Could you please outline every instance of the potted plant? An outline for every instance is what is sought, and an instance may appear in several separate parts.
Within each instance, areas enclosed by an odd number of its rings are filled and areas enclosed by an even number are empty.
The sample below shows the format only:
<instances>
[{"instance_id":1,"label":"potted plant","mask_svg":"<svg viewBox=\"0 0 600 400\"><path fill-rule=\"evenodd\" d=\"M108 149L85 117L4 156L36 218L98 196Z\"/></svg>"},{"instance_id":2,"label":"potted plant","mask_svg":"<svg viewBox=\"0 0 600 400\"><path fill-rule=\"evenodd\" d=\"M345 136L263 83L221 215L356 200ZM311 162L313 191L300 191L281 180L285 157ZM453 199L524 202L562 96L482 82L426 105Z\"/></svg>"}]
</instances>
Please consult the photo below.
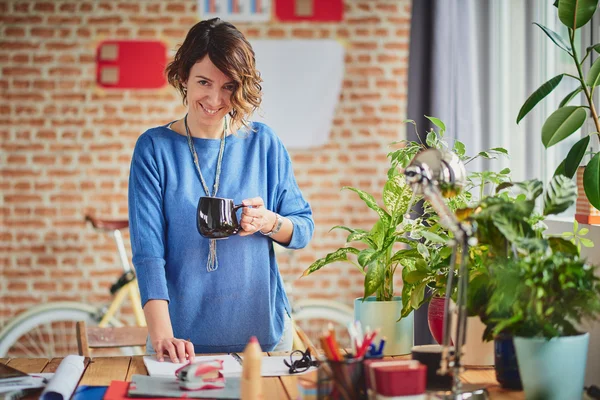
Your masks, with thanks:
<instances>
[{"instance_id":1,"label":"potted plant","mask_svg":"<svg viewBox=\"0 0 600 400\"><path fill-rule=\"evenodd\" d=\"M380 335L387 337L384 355L409 354L413 343L413 317L410 313L432 297L424 295L426 287L430 287L433 294L444 294L445 280L451 249L446 246L449 234L440 224L437 216L428 204L424 204L424 212L422 216L411 218L407 216L413 204L420 199L413 195L411 188L406 183L402 171L418 152L428 147L439 148L449 148L448 143L444 141L445 126L438 118L427 117L438 129L437 133L433 128L427 134L426 143L404 141L393 143L402 147L387 154L391 164L382 193L383 207L378 204L374 196L362 190L351 187L342 188L354 192L364 201L365 205L378 214L378 220L369 230L339 226L331 228L347 231L346 245L312 263L304 272L303 276L309 275L332 263L348 262L356 266L364 276L364 296L355 300L355 317L365 325L381 328ZM506 150L498 148L482 152L474 157L466 157L464 144L455 140L452 149L462 160L468 161L477 157L494 158L501 154L506 154ZM469 191L464 192L450 201L451 208L456 209L467 206L470 196ZM402 271L403 283L402 296L396 296L394 289L394 274L399 267ZM497 180L506 180L509 171L505 170L497 176Z\"/></svg>"},{"instance_id":2,"label":"potted plant","mask_svg":"<svg viewBox=\"0 0 600 400\"><path fill-rule=\"evenodd\" d=\"M600 57L596 57L585 77L583 72L584 66L592 54L600 52L600 43L587 48L583 58L578 55L575 37L576 31L587 24L592 18L597 8L598 0L558 0L554 3L557 7L559 20L568 28L568 38L564 38L559 34L542 25L537 24L555 45L568 54L577 70L577 75L562 73L549 80L530 95L521 108L517 117L517 124L545 97L555 89L563 79L576 80L577 88L566 96L560 103L557 110L548 117L543 125L541 135L544 146L548 148L560 142L579 130L584 124L587 118L591 119L595 128L595 133L586 136L573 145L567 156L557 168L556 173L572 178L577 174L580 190L580 196L577 202L576 220L583 223L600 223L600 162L600 152L587 152L592 135L600 141L600 123L593 99L594 91L600 83ZM585 98L585 105L568 105L574 98L580 98L582 93ZM592 156L586 167L579 167L586 154L591 154Z\"/></svg>"},{"instance_id":3,"label":"potted plant","mask_svg":"<svg viewBox=\"0 0 600 400\"><path fill-rule=\"evenodd\" d=\"M546 216L562 212L572 204L576 196L576 185L565 176L558 175L553 178L544 194L542 214L535 214L535 202L543 192L542 183L536 180L514 184L525 192L512 201L501 195L484 199L477 208L468 210L468 219L477 226L477 235L480 245L489 246L485 255L487 268L479 270L472 279L472 284L469 289L469 310L478 314L487 326L486 337L495 339L497 350L508 348L513 337L516 348L516 355L527 398L561 399L566 398L582 398L588 335L579 333L575 325L587 318L600 317L600 280L594 276L594 271L579 256L581 238L576 228L570 239L544 236L544 226L540 223ZM496 362L498 380L504 387L519 387L514 378L516 367ZM513 373L512 381L506 376L506 372Z\"/></svg>"}]
</instances>

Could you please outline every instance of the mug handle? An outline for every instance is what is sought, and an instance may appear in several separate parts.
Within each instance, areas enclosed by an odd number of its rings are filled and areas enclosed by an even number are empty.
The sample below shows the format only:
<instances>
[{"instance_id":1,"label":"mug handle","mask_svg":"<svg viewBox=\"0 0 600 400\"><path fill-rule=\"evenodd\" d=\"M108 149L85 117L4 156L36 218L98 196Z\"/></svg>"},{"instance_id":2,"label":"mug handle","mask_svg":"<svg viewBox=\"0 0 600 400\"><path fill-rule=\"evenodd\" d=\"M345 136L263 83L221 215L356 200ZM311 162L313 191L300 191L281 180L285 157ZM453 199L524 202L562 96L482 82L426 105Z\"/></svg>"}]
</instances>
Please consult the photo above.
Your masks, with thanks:
<instances>
[{"instance_id":1,"label":"mug handle","mask_svg":"<svg viewBox=\"0 0 600 400\"><path fill-rule=\"evenodd\" d=\"M238 204L240 205L234 205L233 210L234 215L239 209L245 207L249 207L249 206L242 204ZM238 233L241 229L241 226L239 222L238 221L238 225L235 229L233 233L234 235Z\"/></svg>"},{"instance_id":2,"label":"mug handle","mask_svg":"<svg viewBox=\"0 0 600 400\"><path fill-rule=\"evenodd\" d=\"M248 205L240 204L238 205L234 205L233 210L233 212L237 212L238 209L245 207L249 207Z\"/></svg>"}]
</instances>

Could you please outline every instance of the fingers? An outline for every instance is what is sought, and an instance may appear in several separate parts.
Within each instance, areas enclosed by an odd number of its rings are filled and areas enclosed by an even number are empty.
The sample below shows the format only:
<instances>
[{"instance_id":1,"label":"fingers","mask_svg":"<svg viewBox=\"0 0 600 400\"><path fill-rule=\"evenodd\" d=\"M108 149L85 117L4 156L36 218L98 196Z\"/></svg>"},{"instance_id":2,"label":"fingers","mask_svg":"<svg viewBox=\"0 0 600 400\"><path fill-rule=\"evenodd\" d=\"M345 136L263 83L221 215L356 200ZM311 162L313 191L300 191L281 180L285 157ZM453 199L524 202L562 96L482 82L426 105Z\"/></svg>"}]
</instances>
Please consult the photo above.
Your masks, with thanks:
<instances>
[{"instance_id":1,"label":"fingers","mask_svg":"<svg viewBox=\"0 0 600 400\"><path fill-rule=\"evenodd\" d=\"M155 345L154 343L154 348L156 352L156 357L159 362L163 362L164 360L164 347L162 343L162 341L158 341Z\"/></svg>"},{"instance_id":2,"label":"fingers","mask_svg":"<svg viewBox=\"0 0 600 400\"><path fill-rule=\"evenodd\" d=\"M171 341L164 341L164 347L163 354L165 354L170 358L171 362L175 363L179 363L179 361L177 357L177 352L175 347Z\"/></svg>"},{"instance_id":3,"label":"fingers","mask_svg":"<svg viewBox=\"0 0 600 400\"><path fill-rule=\"evenodd\" d=\"M195 359L195 352L193 344L189 341L186 341L185 344L185 349L188 356L188 360L192 363Z\"/></svg>"},{"instance_id":4,"label":"fingers","mask_svg":"<svg viewBox=\"0 0 600 400\"><path fill-rule=\"evenodd\" d=\"M155 346L157 361L163 362L166 355L173 363L183 363L187 360L192 361L194 360L194 347L192 342L184 340L173 338L158 340Z\"/></svg>"},{"instance_id":5,"label":"fingers","mask_svg":"<svg viewBox=\"0 0 600 400\"><path fill-rule=\"evenodd\" d=\"M254 197L256 198L247 199L242 201L243 204L249 206L244 208L241 215L240 224L243 230L240 234L240 236L246 236L254 233L259 230L265 225L266 219L266 214L268 211L264 206L264 200L260 197Z\"/></svg>"},{"instance_id":6,"label":"fingers","mask_svg":"<svg viewBox=\"0 0 600 400\"><path fill-rule=\"evenodd\" d=\"M264 206L264 202L262 198L260 197L253 197L255 198L246 199L242 201L242 204L248 206L257 207Z\"/></svg>"}]
</instances>

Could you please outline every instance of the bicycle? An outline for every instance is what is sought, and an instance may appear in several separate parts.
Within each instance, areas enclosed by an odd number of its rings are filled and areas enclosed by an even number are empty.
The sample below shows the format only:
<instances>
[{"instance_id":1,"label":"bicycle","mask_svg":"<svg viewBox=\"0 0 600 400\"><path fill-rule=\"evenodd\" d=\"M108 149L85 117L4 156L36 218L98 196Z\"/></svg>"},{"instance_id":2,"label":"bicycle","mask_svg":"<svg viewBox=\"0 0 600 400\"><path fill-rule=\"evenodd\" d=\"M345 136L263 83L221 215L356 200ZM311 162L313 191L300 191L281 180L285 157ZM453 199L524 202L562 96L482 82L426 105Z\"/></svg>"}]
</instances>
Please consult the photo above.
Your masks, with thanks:
<instances>
[{"instance_id":1,"label":"bicycle","mask_svg":"<svg viewBox=\"0 0 600 400\"><path fill-rule=\"evenodd\" d=\"M353 308L343 303L337 301L320 298L302 298L292 300L294 292L292 283L288 281L284 281L285 288L291 305L291 318L294 325L293 344L293 349L305 350L306 346L298 335L299 330L303 332L313 343L318 343L318 338L324 330L331 322L338 333L338 338L342 338L343 347L350 347L350 341L348 336L347 343L343 343L348 324L354 322L354 312ZM274 250L277 257L288 257L288 264L293 264L294 260L295 252L284 247L274 242Z\"/></svg>"},{"instance_id":2,"label":"bicycle","mask_svg":"<svg viewBox=\"0 0 600 400\"><path fill-rule=\"evenodd\" d=\"M89 325L120 327L125 325L114 316L122 306L126 297L130 298L137 326L146 326L135 274L129 262L125 248L121 231L128 228L128 220L105 220L97 219L87 214L85 218L96 230L112 233L116 244L121 264L124 272L110 288L113 299L107 306L99 307L82 302L55 302L38 305L18 315L0 331L0 357L14 357L18 356L35 357L57 357L76 353L75 326L78 321L85 321ZM292 303L292 320L296 325L301 324L303 330L311 333L315 320L330 322L345 328L353 319L353 311L351 307L335 301L323 299L302 299ZM127 348L123 351L127 354L141 354L141 349ZM294 333L294 348L302 348L301 340Z\"/></svg>"},{"instance_id":3,"label":"bicycle","mask_svg":"<svg viewBox=\"0 0 600 400\"><path fill-rule=\"evenodd\" d=\"M90 325L119 327L125 325L115 317L127 297L130 299L137 326L146 326L135 274L129 263L123 240L121 230L128 228L128 220L111 220L97 219L90 215L86 215L85 220L91 224L97 231L111 232L116 243L120 261L124 272L111 287L110 292L113 298L109 304L99 307L82 302L55 302L38 305L20 314L10 321L0 332L0 357L14 357L18 356L35 357L56 357L77 353L77 344L75 338L75 326L77 321L85 321ZM128 354L139 354L141 350L128 348L123 351Z\"/></svg>"}]
</instances>

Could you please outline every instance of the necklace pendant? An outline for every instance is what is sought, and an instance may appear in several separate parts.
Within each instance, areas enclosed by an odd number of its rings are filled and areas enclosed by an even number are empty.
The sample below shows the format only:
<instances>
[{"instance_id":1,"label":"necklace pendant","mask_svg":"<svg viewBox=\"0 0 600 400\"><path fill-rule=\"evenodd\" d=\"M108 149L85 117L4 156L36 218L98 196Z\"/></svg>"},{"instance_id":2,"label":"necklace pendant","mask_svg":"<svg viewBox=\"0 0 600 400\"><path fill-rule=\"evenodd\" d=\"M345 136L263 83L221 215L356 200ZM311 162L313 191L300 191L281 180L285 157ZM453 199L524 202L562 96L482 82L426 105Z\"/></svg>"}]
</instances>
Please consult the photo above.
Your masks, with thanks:
<instances>
[{"instance_id":1,"label":"necklace pendant","mask_svg":"<svg viewBox=\"0 0 600 400\"><path fill-rule=\"evenodd\" d=\"M207 262L207 272L212 272L218 269L218 263L216 249L216 240L212 239L210 239L209 250L209 254Z\"/></svg>"}]
</instances>

